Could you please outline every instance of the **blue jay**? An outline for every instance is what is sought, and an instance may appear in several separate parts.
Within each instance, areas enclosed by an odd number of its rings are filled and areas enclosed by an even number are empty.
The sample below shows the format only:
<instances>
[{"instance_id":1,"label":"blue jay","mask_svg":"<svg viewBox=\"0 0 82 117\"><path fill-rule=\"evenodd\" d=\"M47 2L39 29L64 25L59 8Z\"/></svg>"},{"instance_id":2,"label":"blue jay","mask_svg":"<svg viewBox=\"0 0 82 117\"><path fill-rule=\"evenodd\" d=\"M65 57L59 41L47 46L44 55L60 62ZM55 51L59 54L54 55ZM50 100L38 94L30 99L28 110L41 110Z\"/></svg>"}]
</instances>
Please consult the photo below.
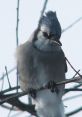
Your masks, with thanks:
<instances>
[{"instance_id":1,"label":"blue jay","mask_svg":"<svg viewBox=\"0 0 82 117\"><path fill-rule=\"evenodd\" d=\"M34 105L35 103L35 108L38 116L41 117L65 117L64 112L64 107L62 102L62 98L64 90L64 85L62 85L55 87L55 82L56 83L65 80L65 74L67 71L67 67L64 53L61 47L60 36L61 38L61 27L56 15L56 12L49 11L40 19L39 24L37 28L31 36L28 41L18 47L16 53L18 67L19 75L19 80L20 86L23 91L25 91L29 90L29 94L30 94L33 100ZM34 90L41 87L46 84L48 84L48 88L37 92ZM54 89L55 88L55 91Z\"/></svg>"}]
</instances>

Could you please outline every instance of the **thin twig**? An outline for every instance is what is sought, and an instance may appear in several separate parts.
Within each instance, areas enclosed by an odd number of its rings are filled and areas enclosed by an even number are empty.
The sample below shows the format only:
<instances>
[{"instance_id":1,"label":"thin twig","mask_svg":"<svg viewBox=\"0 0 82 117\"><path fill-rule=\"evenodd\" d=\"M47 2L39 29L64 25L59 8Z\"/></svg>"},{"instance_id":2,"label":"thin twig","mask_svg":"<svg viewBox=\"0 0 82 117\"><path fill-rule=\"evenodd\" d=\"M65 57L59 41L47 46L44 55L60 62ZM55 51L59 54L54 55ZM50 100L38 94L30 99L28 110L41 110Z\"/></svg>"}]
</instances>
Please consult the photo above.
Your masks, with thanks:
<instances>
[{"instance_id":1,"label":"thin twig","mask_svg":"<svg viewBox=\"0 0 82 117\"><path fill-rule=\"evenodd\" d=\"M78 87L82 86L82 83L80 84L79 84L71 88L67 89L66 88L64 94L66 94L70 92L71 91L82 91L76 88L80 88ZM80 78L78 77L80 76L76 77L74 78L76 79ZM77 82L77 81L78 80L74 81Z\"/></svg>"},{"instance_id":2,"label":"thin twig","mask_svg":"<svg viewBox=\"0 0 82 117\"><path fill-rule=\"evenodd\" d=\"M79 71L76 71L74 68L74 70L76 73L72 79L67 79L67 80L56 83L56 85L60 85L69 83L78 81L78 80L82 79L82 75L79 74ZM10 94L10 96L5 98L2 100L1 100L0 104L2 104L11 100L11 99L18 98L22 96L26 95L30 92L27 92L29 91L16 93L14 94ZM19 1L21 0L18 0L17 3L17 18L16 33L16 41L18 43L16 43L18 47L19 43L18 35L19 27ZM72 25L74 25L82 19L82 17L80 18L72 24L62 31L63 32L64 32L72 27L74 26ZM48 0L45 0L45 1L41 14L40 19L41 19L43 15L46 8L46 7ZM43 86L38 89L35 90L38 91L42 90L47 89L46 85L47 86L46 84L45 86ZM65 90L74 91L82 91L82 89L77 89L69 88L71 89L67 89ZM18 84L18 68L17 71L17 87L16 86L15 89L17 88L17 91L18 92L18 87L19 89ZM7 74L7 79L9 80L8 75L8 70L7 72L6 76ZM75 77L78 73L79 77L75 78ZM11 81L8 81L9 83L9 87L11 87L10 82ZM10 89L9 89L4 92L7 92L8 91L9 93ZM3 94L4 96L4 94L3 90L0 94ZM77 112L75 111L76 112L71 112L71 114ZM77 110L82 110L82 108L81 108ZM69 115L68 113L67 115ZM73 66L72 67L73 69ZM31 113L31 110L30 111Z\"/></svg>"},{"instance_id":3,"label":"thin twig","mask_svg":"<svg viewBox=\"0 0 82 117\"><path fill-rule=\"evenodd\" d=\"M42 11L41 10L41 14L40 19L41 19L45 11L48 1L49 0L45 0Z\"/></svg>"},{"instance_id":4,"label":"thin twig","mask_svg":"<svg viewBox=\"0 0 82 117\"><path fill-rule=\"evenodd\" d=\"M62 33L66 31L71 28L80 21L82 20L82 17L81 17L78 19L70 25L64 29L63 28Z\"/></svg>"},{"instance_id":5,"label":"thin twig","mask_svg":"<svg viewBox=\"0 0 82 117\"><path fill-rule=\"evenodd\" d=\"M13 72L15 69L16 71L16 67L14 67L8 71L6 72L9 74ZM4 77L8 76L6 75L8 74L4 73ZM1 78L0 76L0 80L3 80L3 75Z\"/></svg>"},{"instance_id":6,"label":"thin twig","mask_svg":"<svg viewBox=\"0 0 82 117\"><path fill-rule=\"evenodd\" d=\"M77 113L81 111L82 111L82 107L80 107L66 114L67 117L68 117Z\"/></svg>"},{"instance_id":7,"label":"thin twig","mask_svg":"<svg viewBox=\"0 0 82 117\"><path fill-rule=\"evenodd\" d=\"M65 56L66 60L73 70L80 76L80 80L82 80L82 75L79 75L81 74L77 71L76 70L69 61Z\"/></svg>"},{"instance_id":8,"label":"thin twig","mask_svg":"<svg viewBox=\"0 0 82 117\"><path fill-rule=\"evenodd\" d=\"M39 19L39 21L40 21L45 11L48 1L49 0L45 0L41 13L41 15ZM38 24L38 28L39 26L41 24Z\"/></svg>"},{"instance_id":9,"label":"thin twig","mask_svg":"<svg viewBox=\"0 0 82 117\"><path fill-rule=\"evenodd\" d=\"M79 84L74 86L73 88L78 88L82 86L82 83Z\"/></svg>"},{"instance_id":10,"label":"thin twig","mask_svg":"<svg viewBox=\"0 0 82 117\"><path fill-rule=\"evenodd\" d=\"M71 96L63 99L63 101L66 101L71 100L77 98L82 97L82 94L78 94L80 95ZM70 89L69 88L69 90L70 90Z\"/></svg>"},{"instance_id":11,"label":"thin twig","mask_svg":"<svg viewBox=\"0 0 82 117\"><path fill-rule=\"evenodd\" d=\"M20 89L20 86L16 87L18 86L14 87L12 87L4 90L0 92L0 94L2 94L9 93L9 92L17 90L17 88Z\"/></svg>"},{"instance_id":12,"label":"thin twig","mask_svg":"<svg viewBox=\"0 0 82 117\"><path fill-rule=\"evenodd\" d=\"M70 89L65 89L65 92L74 91L82 91L82 89L75 88L77 89L73 88L68 88Z\"/></svg>"},{"instance_id":13,"label":"thin twig","mask_svg":"<svg viewBox=\"0 0 82 117\"><path fill-rule=\"evenodd\" d=\"M0 101L0 104L2 104L13 98L18 98L25 95L29 94L29 91L28 90L24 92L16 93L15 95L11 95L11 96L5 99ZM57 83L56 84L56 85L60 85L69 83L78 81L78 80L82 78L79 77L77 78L68 79ZM47 87L47 84L37 89L36 90L35 88L36 92L46 89L49 89ZM82 91L81 89L72 89L72 91L77 91L75 90L79 91Z\"/></svg>"},{"instance_id":14,"label":"thin twig","mask_svg":"<svg viewBox=\"0 0 82 117\"><path fill-rule=\"evenodd\" d=\"M9 94L3 95L5 94L0 95L0 97L2 100L2 102L0 102L0 105L6 102L7 103L8 103L18 108L19 110L26 111L32 114L32 115L36 115L35 106L36 105L25 104L18 99L20 97L18 93L11 93L13 94ZM22 93L25 93L23 92L19 94L21 94L22 97Z\"/></svg>"},{"instance_id":15,"label":"thin twig","mask_svg":"<svg viewBox=\"0 0 82 117\"><path fill-rule=\"evenodd\" d=\"M9 86L9 88L11 88L11 84L10 83L8 74L7 67L5 65L5 69L8 82Z\"/></svg>"},{"instance_id":16,"label":"thin twig","mask_svg":"<svg viewBox=\"0 0 82 117\"><path fill-rule=\"evenodd\" d=\"M4 72L3 74L3 78L2 82L1 91L3 90L4 84Z\"/></svg>"},{"instance_id":17,"label":"thin twig","mask_svg":"<svg viewBox=\"0 0 82 117\"><path fill-rule=\"evenodd\" d=\"M74 79L75 77L80 71L81 70L79 70L78 70L73 77Z\"/></svg>"},{"instance_id":18,"label":"thin twig","mask_svg":"<svg viewBox=\"0 0 82 117\"><path fill-rule=\"evenodd\" d=\"M16 23L17 21L16 28L16 43L18 47L19 44L19 40L18 36L19 26L19 6L20 0L17 0L17 19Z\"/></svg>"},{"instance_id":19,"label":"thin twig","mask_svg":"<svg viewBox=\"0 0 82 117\"><path fill-rule=\"evenodd\" d=\"M11 95L7 97L0 101L0 105L1 105L6 102L12 99L17 98L18 98L27 94L29 92L19 92L21 93L17 93L9 94ZM0 94L0 96L4 97L3 96L3 95Z\"/></svg>"},{"instance_id":20,"label":"thin twig","mask_svg":"<svg viewBox=\"0 0 82 117\"><path fill-rule=\"evenodd\" d=\"M18 48L19 42L18 34L19 30L19 6L20 0L17 0L17 18L16 31L16 42ZM18 85L18 66L17 69L17 74L16 72L17 80L17 87ZM18 93L18 88L17 91Z\"/></svg>"}]
</instances>

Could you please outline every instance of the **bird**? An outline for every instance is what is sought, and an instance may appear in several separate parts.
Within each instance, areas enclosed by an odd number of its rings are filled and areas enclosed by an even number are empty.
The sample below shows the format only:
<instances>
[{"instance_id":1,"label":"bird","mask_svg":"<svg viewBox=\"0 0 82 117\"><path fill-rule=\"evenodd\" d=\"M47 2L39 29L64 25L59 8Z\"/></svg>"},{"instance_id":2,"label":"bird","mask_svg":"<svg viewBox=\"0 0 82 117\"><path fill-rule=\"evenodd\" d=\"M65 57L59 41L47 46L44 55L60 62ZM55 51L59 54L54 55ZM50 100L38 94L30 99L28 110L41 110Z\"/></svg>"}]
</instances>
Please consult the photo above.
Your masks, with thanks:
<instances>
[{"instance_id":1,"label":"bird","mask_svg":"<svg viewBox=\"0 0 82 117\"><path fill-rule=\"evenodd\" d=\"M18 46L18 47L16 50L16 57L18 69L19 79L19 84L23 92L28 90L33 102L34 105L35 103L35 108L36 112L39 117L65 117L64 111L64 107L62 99L62 97L64 94L65 84L57 86L56 83L60 82L66 79L65 73L67 72L67 66L65 58L65 55L61 46L62 46L62 43L60 41L62 31L60 23L57 17L56 12L52 11L49 11L42 16L39 22L37 27L31 35L29 39L24 43ZM46 84L47 88L40 91L35 91Z\"/></svg>"}]
</instances>

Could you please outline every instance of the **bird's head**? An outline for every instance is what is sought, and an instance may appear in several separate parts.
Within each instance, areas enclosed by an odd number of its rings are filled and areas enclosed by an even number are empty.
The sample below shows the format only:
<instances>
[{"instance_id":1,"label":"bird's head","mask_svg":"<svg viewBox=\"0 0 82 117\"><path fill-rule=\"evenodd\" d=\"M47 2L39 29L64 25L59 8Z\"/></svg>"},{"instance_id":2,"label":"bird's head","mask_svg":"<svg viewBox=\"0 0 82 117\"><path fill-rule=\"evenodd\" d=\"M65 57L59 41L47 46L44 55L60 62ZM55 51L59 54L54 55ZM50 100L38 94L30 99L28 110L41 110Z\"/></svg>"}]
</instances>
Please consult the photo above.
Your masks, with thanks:
<instances>
[{"instance_id":1,"label":"bird's head","mask_svg":"<svg viewBox=\"0 0 82 117\"><path fill-rule=\"evenodd\" d=\"M39 23L38 31L37 38L40 38L52 40L58 42L61 46L61 42L59 41L61 36L61 27L56 15L56 12L48 11L50 12L48 12L43 16L42 17Z\"/></svg>"}]
</instances>

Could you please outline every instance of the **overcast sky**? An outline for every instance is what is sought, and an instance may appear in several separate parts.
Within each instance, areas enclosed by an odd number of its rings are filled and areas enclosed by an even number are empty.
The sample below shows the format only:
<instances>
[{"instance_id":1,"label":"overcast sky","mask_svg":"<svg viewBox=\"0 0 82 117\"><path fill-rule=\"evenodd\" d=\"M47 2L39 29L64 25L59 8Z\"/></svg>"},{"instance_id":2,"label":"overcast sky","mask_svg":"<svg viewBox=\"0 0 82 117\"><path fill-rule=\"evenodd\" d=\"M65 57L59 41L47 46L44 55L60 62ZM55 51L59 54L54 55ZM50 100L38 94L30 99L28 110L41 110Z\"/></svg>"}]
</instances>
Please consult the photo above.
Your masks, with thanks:
<instances>
[{"instance_id":1,"label":"overcast sky","mask_svg":"<svg viewBox=\"0 0 82 117\"><path fill-rule=\"evenodd\" d=\"M9 70L10 69L14 67L16 65L15 58L16 40L16 16L17 0L0 0L0 76L2 75L5 70L5 68L4 70L5 64ZM41 12L44 1L45 0L20 0L20 5L19 24L19 44L23 43L28 39L31 34L35 29L37 26L38 22ZM81 75L82 73L82 21L80 21L70 29L63 33L61 39L62 45L63 45L62 47L65 53L65 54L72 64L76 69L77 70L81 69ZM79 18L82 17L82 0L49 0L46 10L47 11L51 10L56 11L57 15L62 27L62 29L64 29ZM76 108L77 107L82 106L82 97L76 100L72 100L69 102L65 102L65 105L68 106L66 110L67 111L69 111ZM2 117L7 117L7 113L8 115L9 111L5 110L0 107L0 112L2 113ZM74 74L74 73L70 67L69 68L67 75L67 78L71 78ZM79 113L71 117L80 117L82 116L82 112ZM26 114L21 114L23 115L19 117L25 117ZM12 76L12 81L14 81L14 78ZM11 114L12 116L12 113Z\"/></svg>"}]
</instances>

